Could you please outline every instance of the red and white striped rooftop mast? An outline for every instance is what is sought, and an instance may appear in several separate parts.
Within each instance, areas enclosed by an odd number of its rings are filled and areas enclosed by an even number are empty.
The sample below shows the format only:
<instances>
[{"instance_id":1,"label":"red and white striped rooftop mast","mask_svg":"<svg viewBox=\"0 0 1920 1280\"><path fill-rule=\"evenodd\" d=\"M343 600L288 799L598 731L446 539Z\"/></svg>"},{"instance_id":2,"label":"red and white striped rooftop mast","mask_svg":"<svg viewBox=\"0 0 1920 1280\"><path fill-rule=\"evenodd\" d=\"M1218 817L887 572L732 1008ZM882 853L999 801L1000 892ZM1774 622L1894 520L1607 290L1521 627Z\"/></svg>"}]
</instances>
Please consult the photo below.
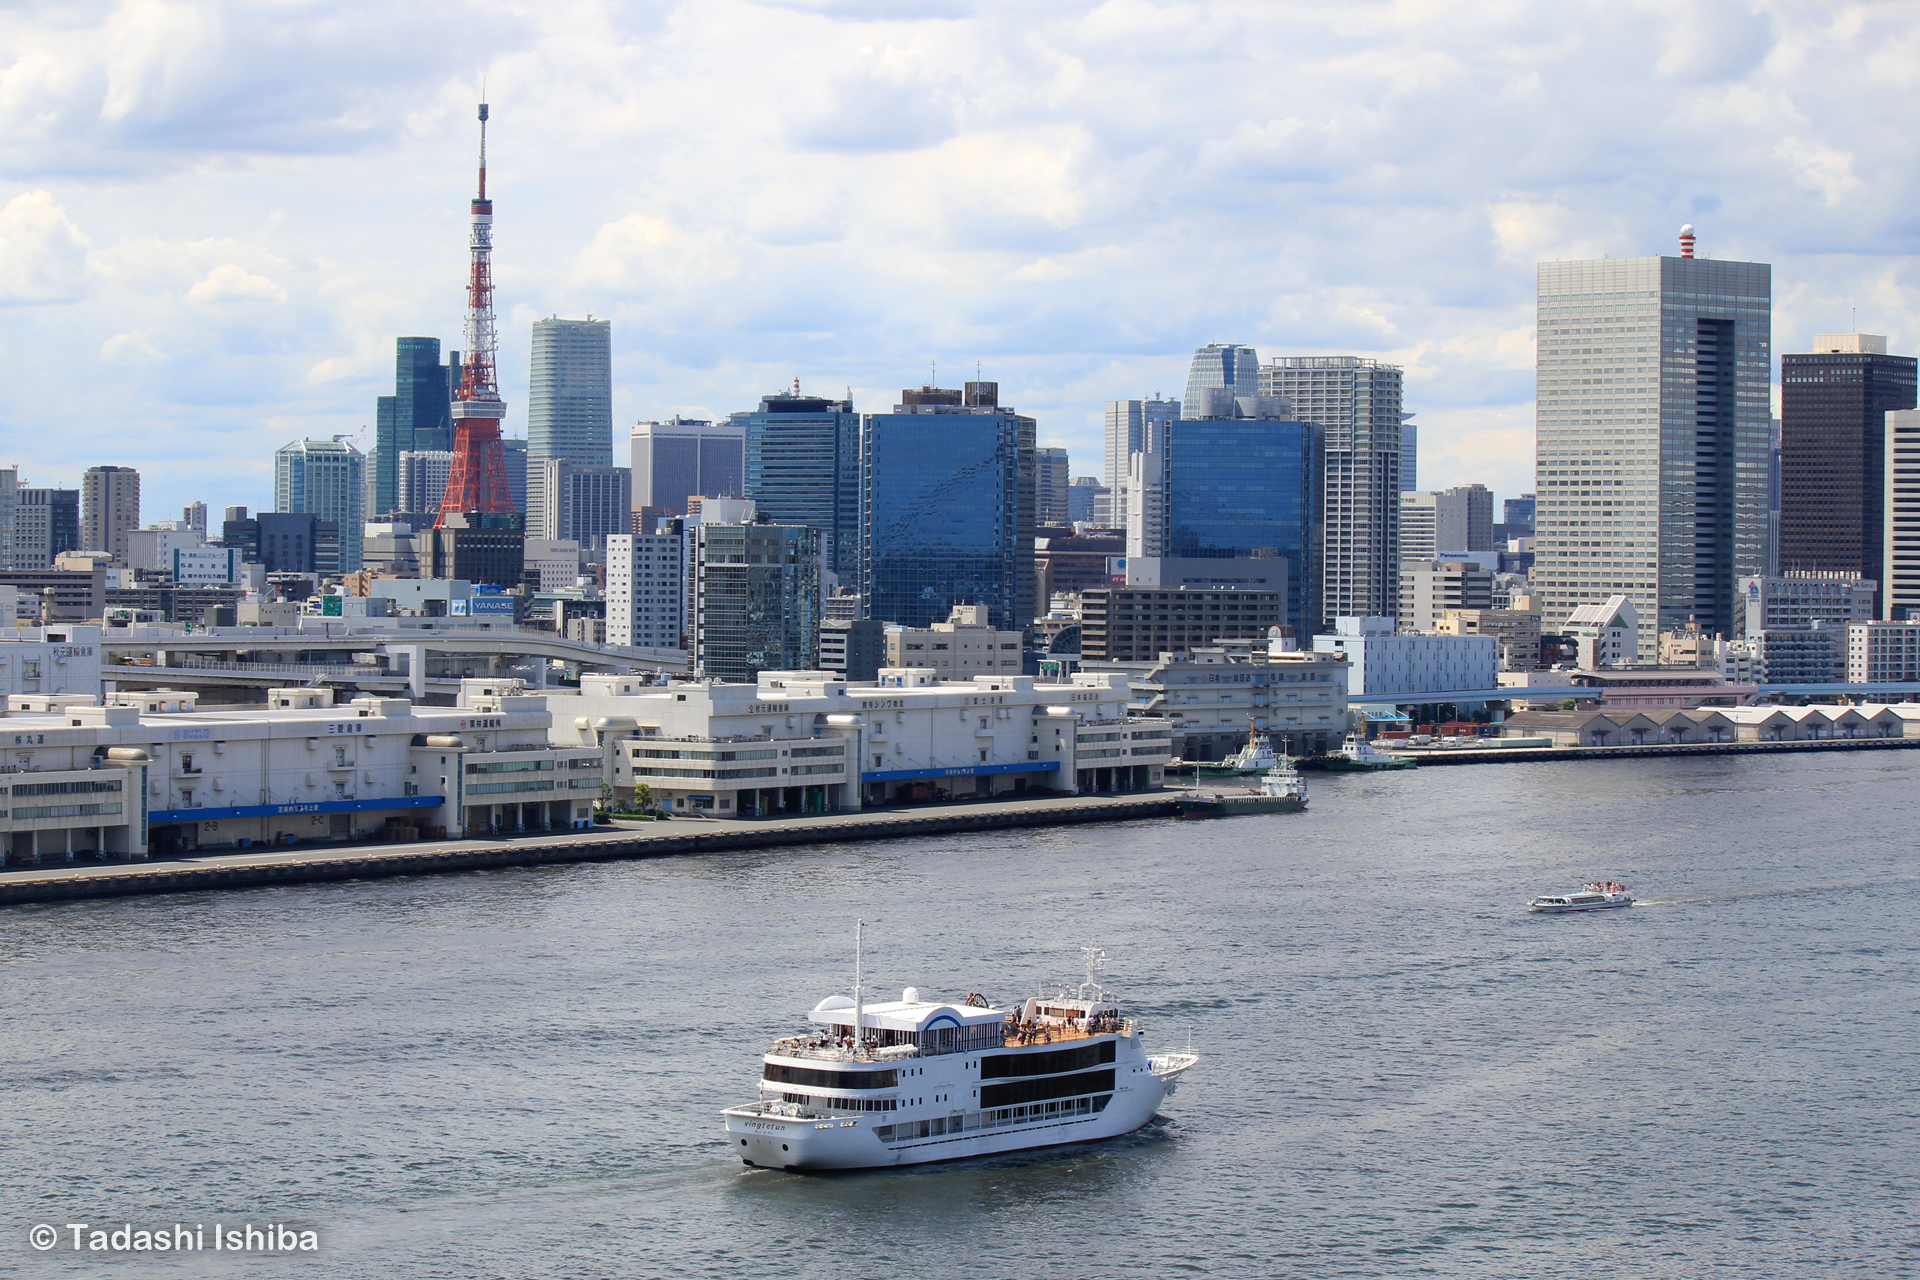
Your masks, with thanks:
<instances>
[{"instance_id":1,"label":"red and white striped rooftop mast","mask_svg":"<svg viewBox=\"0 0 1920 1280\"><path fill-rule=\"evenodd\" d=\"M477 195L471 203L470 265L461 385L451 408L456 432L451 474L436 526L444 528L449 514L511 515L514 509L506 475L500 427L506 407L499 394L496 380L497 340L491 282L492 204L486 192L486 127L489 106L483 101L478 107L480 145Z\"/></svg>"}]
</instances>

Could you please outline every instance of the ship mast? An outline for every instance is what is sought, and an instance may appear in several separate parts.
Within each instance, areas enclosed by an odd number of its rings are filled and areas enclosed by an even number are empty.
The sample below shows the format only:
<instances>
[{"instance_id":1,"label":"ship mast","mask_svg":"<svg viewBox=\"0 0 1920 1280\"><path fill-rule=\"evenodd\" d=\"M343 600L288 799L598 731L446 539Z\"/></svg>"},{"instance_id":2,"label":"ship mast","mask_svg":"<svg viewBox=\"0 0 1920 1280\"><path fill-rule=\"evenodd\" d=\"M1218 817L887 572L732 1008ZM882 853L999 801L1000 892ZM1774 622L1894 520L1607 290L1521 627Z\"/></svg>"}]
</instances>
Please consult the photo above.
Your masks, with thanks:
<instances>
[{"instance_id":1,"label":"ship mast","mask_svg":"<svg viewBox=\"0 0 1920 1280\"><path fill-rule=\"evenodd\" d=\"M854 987L854 1050L857 1058L862 1040L863 1007L862 982L862 941L863 921L856 923L856 971Z\"/></svg>"}]
</instances>

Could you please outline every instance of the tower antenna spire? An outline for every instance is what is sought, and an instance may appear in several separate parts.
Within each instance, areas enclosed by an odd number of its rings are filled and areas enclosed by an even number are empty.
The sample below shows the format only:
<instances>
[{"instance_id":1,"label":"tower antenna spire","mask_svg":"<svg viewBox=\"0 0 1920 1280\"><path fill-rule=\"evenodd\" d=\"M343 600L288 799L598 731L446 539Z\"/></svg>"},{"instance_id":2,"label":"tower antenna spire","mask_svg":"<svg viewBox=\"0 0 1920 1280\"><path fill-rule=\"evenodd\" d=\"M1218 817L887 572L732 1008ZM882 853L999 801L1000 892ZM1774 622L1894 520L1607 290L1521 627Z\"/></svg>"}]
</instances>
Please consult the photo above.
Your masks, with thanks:
<instances>
[{"instance_id":1,"label":"tower antenna spire","mask_svg":"<svg viewBox=\"0 0 1920 1280\"><path fill-rule=\"evenodd\" d=\"M492 206L486 192L486 129L490 109L484 100L478 104L480 139L477 193L470 206L470 272L464 332L465 348L460 385L450 410L455 424L455 448L448 485L435 526L445 528L450 515L466 516L468 526L511 523L514 508L507 480L500 428L506 407L497 390L497 337L491 281Z\"/></svg>"}]
</instances>

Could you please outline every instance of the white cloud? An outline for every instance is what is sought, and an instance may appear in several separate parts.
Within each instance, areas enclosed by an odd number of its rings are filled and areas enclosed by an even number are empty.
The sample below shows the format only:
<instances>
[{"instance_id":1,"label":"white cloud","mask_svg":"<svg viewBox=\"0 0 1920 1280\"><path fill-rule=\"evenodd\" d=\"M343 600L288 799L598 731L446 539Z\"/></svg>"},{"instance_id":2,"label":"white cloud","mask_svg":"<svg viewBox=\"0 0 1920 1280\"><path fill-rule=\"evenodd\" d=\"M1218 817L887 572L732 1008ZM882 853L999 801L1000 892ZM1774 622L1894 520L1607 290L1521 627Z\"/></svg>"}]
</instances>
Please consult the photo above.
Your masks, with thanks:
<instances>
[{"instance_id":1,"label":"white cloud","mask_svg":"<svg viewBox=\"0 0 1920 1280\"><path fill-rule=\"evenodd\" d=\"M35 190L12 197L0 211L0 304L25 304L71 302L82 296L88 285L90 242L46 190Z\"/></svg>"},{"instance_id":2,"label":"white cloud","mask_svg":"<svg viewBox=\"0 0 1920 1280\"><path fill-rule=\"evenodd\" d=\"M1920 35L1903 5L1788 6L1769 0L1488 5L1446 0L703 0L469 0L398 6L367 0L102 0L90 7L26 3L0 13L0 301L0 329L13 358L0 423L71 474L109 452L192 489L154 501L258 502L259 460L293 433L353 431L391 383L394 337L422 333L458 346L477 81L488 78L506 395L523 413L529 320L552 312L613 318L621 414L740 409L794 376L890 404L895 388L974 363L1094 471L1103 399L1179 388L1194 344L1244 340L1271 354L1348 352L1403 361L1427 456L1423 483L1487 482L1507 494L1528 483L1533 266L1540 259L1670 251L1680 222L1699 223L1703 251L1775 262L1780 349L1849 319L1920 348L1914 75Z\"/></svg>"}]
</instances>

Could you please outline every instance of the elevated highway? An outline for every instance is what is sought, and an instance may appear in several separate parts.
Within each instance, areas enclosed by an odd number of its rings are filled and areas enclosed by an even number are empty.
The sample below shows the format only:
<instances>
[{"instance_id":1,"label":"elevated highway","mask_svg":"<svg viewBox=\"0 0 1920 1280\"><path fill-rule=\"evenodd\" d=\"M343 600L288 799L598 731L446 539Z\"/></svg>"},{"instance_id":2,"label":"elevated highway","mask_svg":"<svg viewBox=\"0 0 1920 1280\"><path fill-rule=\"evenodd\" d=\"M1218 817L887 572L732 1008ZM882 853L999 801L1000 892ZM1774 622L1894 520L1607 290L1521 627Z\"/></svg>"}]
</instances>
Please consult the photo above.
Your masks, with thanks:
<instances>
[{"instance_id":1,"label":"elevated highway","mask_svg":"<svg viewBox=\"0 0 1920 1280\"><path fill-rule=\"evenodd\" d=\"M172 627L109 629L102 642L102 676L124 689L166 687L196 690L264 690L268 687L324 683L340 689L407 696L417 700L457 694L460 679L517 676L536 686L573 680L585 672L673 673L688 670L687 657L682 651L593 645L542 632L507 628L379 628L333 623L309 628L222 627L186 633Z\"/></svg>"}]
</instances>

